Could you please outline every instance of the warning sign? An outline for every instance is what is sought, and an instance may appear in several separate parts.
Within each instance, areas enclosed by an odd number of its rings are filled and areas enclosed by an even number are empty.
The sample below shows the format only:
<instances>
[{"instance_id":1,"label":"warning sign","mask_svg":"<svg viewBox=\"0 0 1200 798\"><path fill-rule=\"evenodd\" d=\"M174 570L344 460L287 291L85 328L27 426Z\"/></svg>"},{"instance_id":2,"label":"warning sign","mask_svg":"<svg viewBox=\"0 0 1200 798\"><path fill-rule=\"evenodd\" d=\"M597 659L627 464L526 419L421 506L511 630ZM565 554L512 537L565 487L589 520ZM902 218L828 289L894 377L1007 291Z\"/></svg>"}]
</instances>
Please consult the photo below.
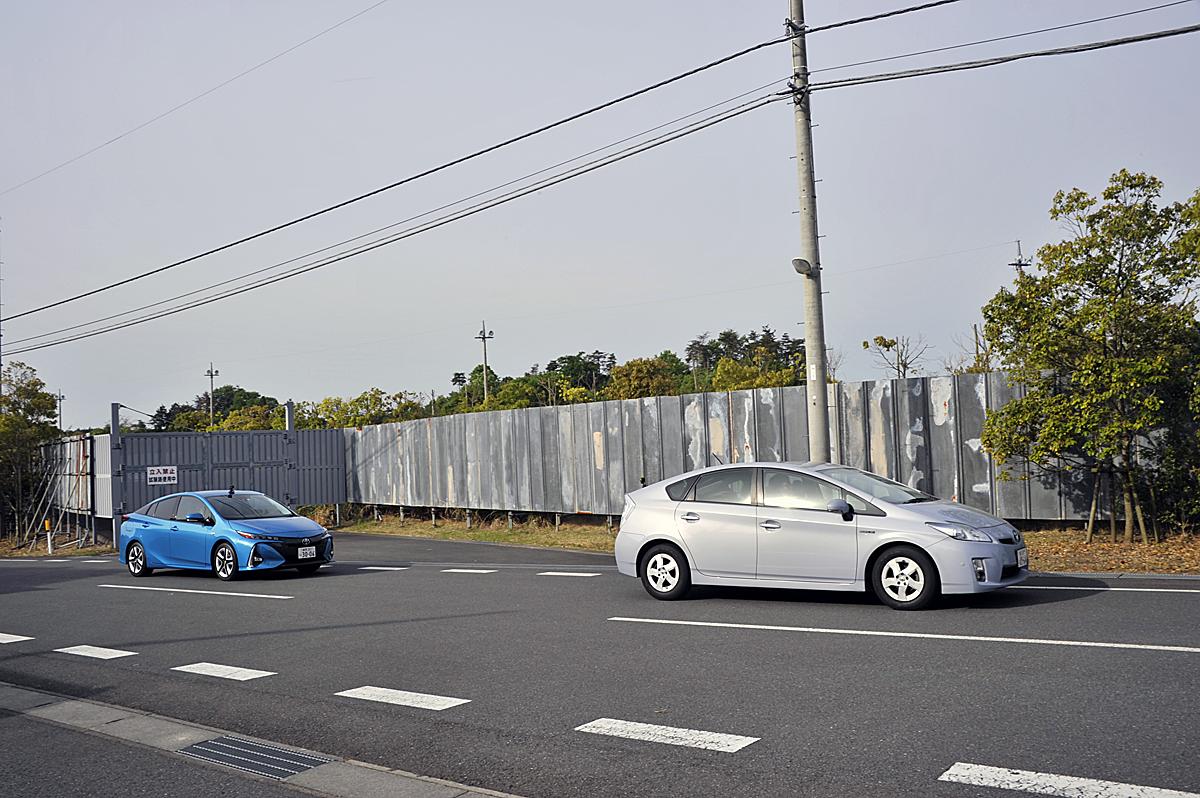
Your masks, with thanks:
<instances>
[{"instance_id":1,"label":"warning sign","mask_svg":"<svg viewBox=\"0 0 1200 798\"><path fill-rule=\"evenodd\" d=\"M177 471L177 466L151 466L147 468L147 485L171 485L178 484Z\"/></svg>"}]
</instances>

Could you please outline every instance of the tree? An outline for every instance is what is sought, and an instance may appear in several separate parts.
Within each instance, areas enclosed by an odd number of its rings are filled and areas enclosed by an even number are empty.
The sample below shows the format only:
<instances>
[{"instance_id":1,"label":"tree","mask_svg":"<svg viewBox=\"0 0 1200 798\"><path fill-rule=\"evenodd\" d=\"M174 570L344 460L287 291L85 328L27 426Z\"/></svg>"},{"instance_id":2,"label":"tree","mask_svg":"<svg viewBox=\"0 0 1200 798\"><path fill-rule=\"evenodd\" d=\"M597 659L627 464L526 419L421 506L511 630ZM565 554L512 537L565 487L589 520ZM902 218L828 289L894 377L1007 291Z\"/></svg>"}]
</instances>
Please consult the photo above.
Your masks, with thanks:
<instances>
[{"instance_id":1,"label":"tree","mask_svg":"<svg viewBox=\"0 0 1200 798\"><path fill-rule=\"evenodd\" d=\"M1196 293L1200 286L1200 190L1185 202L1161 203L1162 182L1149 175L1122 170L1114 175L1098 198L1078 189L1056 193L1049 214L1073 235L1039 249L1035 269L1019 271L1013 287L1002 289L984 308L985 334L1001 364L1024 389L1023 396L988 414L982 443L998 461L1021 456L1050 469L1061 459L1069 469L1085 461L1115 476L1125 512L1125 541L1133 541L1135 517L1144 541L1147 536L1141 492L1168 478L1176 480L1171 491L1157 491L1166 503L1174 492L1194 496L1200 489L1196 441L1200 368L1200 327L1197 323ZM1099 489L1099 479L1095 479L1088 528L1090 540ZM1170 475L1164 463L1183 464Z\"/></svg>"},{"instance_id":2,"label":"tree","mask_svg":"<svg viewBox=\"0 0 1200 798\"><path fill-rule=\"evenodd\" d=\"M683 375L687 375L687 368L673 353L667 352L655 358L636 358L614 367L611 371L608 384L604 391L605 399L628 399L666 395L677 395L681 373L679 366L683 367Z\"/></svg>"},{"instance_id":3,"label":"tree","mask_svg":"<svg viewBox=\"0 0 1200 798\"><path fill-rule=\"evenodd\" d=\"M877 335L870 341L862 341L862 348L872 352L878 365L883 369L901 379L917 375L930 346L921 335L914 339L907 336L893 338Z\"/></svg>"},{"instance_id":4,"label":"tree","mask_svg":"<svg viewBox=\"0 0 1200 798\"><path fill-rule=\"evenodd\" d=\"M957 351L943 359L943 366L947 374L989 373L994 370L992 346L980 331L978 325L972 325L972 338L968 340L956 334L952 338Z\"/></svg>"},{"instance_id":5,"label":"tree","mask_svg":"<svg viewBox=\"0 0 1200 798\"><path fill-rule=\"evenodd\" d=\"M274 429L279 430L287 428L284 410L283 406L252 405L252 406L234 409L214 428L223 431L264 430Z\"/></svg>"},{"instance_id":6,"label":"tree","mask_svg":"<svg viewBox=\"0 0 1200 798\"><path fill-rule=\"evenodd\" d=\"M741 390L753 388L781 387L795 384L798 376L797 370L793 368L774 370L766 370L753 364L741 363L730 358L720 358L713 375L712 385L715 390L726 391Z\"/></svg>"},{"instance_id":7,"label":"tree","mask_svg":"<svg viewBox=\"0 0 1200 798\"><path fill-rule=\"evenodd\" d=\"M39 446L60 436L56 427L57 401L54 394L45 390L45 385L32 367L17 361L10 361L0 373L0 386L4 390L0 396L0 535L13 529L7 519L12 519L16 527L22 526L32 508L35 493L43 472Z\"/></svg>"}]
</instances>

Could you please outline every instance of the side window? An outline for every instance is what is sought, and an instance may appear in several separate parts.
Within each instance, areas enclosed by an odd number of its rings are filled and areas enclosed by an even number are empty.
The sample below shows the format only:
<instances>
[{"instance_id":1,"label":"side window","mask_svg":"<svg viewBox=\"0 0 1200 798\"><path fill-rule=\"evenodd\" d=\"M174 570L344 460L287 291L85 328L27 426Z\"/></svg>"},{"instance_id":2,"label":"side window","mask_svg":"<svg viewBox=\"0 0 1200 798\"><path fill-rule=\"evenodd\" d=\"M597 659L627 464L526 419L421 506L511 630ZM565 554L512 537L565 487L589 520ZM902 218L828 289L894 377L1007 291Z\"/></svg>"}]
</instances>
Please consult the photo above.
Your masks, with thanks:
<instances>
[{"instance_id":1,"label":"side window","mask_svg":"<svg viewBox=\"0 0 1200 798\"><path fill-rule=\"evenodd\" d=\"M730 504L741 504L748 505L752 503L753 485L753 468L734 468L721 470L701 475L697 480L694 495L694 501Z\"/></svg>"},{"instance_id":2,"label":"side window","mask_svg":"<svg viewBox=\"0 0 1200 798\"><path fill-rule=\"evenodd\" d=\"M135 510L133 514L148 515L151 504L147 503L149 504L144 505L136 510Z\"/></svg>"},{"instance_id":3,"label":"side window","mask_svg":"<svg viewBox=\"0 0 1200 798\"><path fill-rule=\"evenodd\" d=\"M843 491L838 487L803 473L779 469L763 469L763 504L766 506L791 509L825 510L828 502L842 497Z\"/></svg>"},{"instance_id":4,"label":"side window","mask_svg":"<svg viewBox=\"0 0 1200 798\"><path fill-rule=\"evenodd\" d=\"M684 500L693 481L690 477L689 479L678 481L666 487L666 492L670 499L674 501L680 501Z\"/></svg>"},{"instance_id":5,"label":"side window","mask_svg":"<svg viewBox=\"0 0 1200 798\"><path fill-rule=\"evenodd\" d=\"M173 518L179 503L179 497L171 497L160 500L149 507L149 515L155 518L169 520Z\"/></svg>"},{"instance_id":6,"label":"side window","mask_svg":"<svg viewBox=\"0 0 1200 798\"><path fill-rule=\"evenodd\" d=\"M212 516L206 507L198 498L190 496L184 496L179 499L178 507L173 518L177 520L185 520L188 515L195 513L201 514L207 518Z\"/></svg>"}]
</instances>

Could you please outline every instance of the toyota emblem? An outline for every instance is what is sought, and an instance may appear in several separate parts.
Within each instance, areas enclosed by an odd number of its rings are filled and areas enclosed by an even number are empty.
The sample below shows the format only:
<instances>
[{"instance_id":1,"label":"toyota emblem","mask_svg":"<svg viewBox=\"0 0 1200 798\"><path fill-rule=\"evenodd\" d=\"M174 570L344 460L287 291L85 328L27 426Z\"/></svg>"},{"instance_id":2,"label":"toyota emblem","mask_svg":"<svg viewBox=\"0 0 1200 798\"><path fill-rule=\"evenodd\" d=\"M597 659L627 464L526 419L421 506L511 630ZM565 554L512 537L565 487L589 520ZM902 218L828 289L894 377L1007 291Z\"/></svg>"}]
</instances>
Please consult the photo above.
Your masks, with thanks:
<instances>
[{"instance_id":1,"label":"toyota emblem","mask_svg":"<svg viewBox=\"0 0 1200 798\"><path fill-rule=\"evenodd\" d=\"M302 540L302 545L307 546L311 543L310 539L306 538Z\"/></svg>"}]
</instances>

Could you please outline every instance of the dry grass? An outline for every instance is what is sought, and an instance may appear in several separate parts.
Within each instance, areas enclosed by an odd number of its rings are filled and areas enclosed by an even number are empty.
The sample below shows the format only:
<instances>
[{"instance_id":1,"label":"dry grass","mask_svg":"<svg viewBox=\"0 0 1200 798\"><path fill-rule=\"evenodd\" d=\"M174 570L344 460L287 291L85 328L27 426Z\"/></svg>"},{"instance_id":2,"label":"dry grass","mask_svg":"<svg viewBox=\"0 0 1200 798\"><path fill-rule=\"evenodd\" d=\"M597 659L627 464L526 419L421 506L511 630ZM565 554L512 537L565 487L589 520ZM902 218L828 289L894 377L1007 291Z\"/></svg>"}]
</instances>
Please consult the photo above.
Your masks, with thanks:
<instances>
[{"instance_id":1,"label":"dry grass","mask_svg":"<svg viewBox=\"0 0 1200 798\"><path fill-rule=\"evenodd\" d=\"M1024 535L1030 552L1030 568L1039 571L1156 573L1200 573L1200 536L1186 535L1173 536L1159 543L1141 544L1114 543L1110 541L1097 539L1087 545L1083 530L1055 531L1030 531Z\"/></svg>"},{"instance_id":2,"label":"dry grass","mask_svg":"<svg viewBox=\"0 0 1200 798\"><path fill-rule=\"evenodd\" d=\"M481 524L475 523L468 529L464 521L439 519L435 528L428 519L408 519L401 523L397 517L387 516L381 521L365 520L340 528L339 531L440 539L474 541L571 549L612 553L615 530L611 534L603 524L561 524L557 532L552 524L532 523L517 524L510 530L505 522Z\"/></svg>"},{"instance_id":3,"label":"dry grass","mask_svg":"<svg viewBox=\"0 0 1200 798\"><path fill-rule=\"evenodd\" d=\"M53 556L58 557L111 555L114 551L111 545L105 544L94 546L75 547L73 540L64 539L55 541ZM15 538L7 538L0 540L0 557L4 558L48 556L44 535L31 550L27 544L18 546Z\"/></svg>"}]
</instances>

